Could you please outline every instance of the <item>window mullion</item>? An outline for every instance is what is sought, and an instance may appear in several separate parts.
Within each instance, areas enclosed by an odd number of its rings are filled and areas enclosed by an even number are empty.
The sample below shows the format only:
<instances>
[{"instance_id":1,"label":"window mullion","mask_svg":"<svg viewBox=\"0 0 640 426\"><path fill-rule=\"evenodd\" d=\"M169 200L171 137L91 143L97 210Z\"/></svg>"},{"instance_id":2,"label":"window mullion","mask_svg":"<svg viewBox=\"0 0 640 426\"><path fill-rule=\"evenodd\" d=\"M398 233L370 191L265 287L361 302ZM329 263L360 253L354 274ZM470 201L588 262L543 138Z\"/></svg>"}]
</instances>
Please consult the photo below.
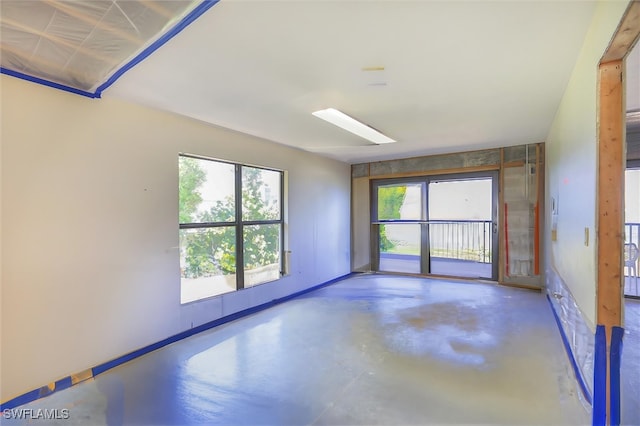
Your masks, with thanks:
<instances>
[{"instance_id":1,"label":"window mullion","mask_svg":"<svg viewBox=\"0 0 640 426\"><path fill-rule=\"evenodd\" d=\"M285 245L284 224L285 214L284 203L285 195L284 176L284 172L280 172L280 215L279 219L280 229L280 251L279 255L280 261L280 277L284 276L285 272Z\"/></svg>"},{"instance_id":2,"label":"window mullion","mask_svg":"<svg viewBox=\"0 0 640 426\"><path fill-rule=\"evenodd\" d=\"M242 165L235 165L235 187L236 209L236 285L238 290L244 288L244 233L242 217Z\"/></svg>"},{"instance_id":3,"label":"window mullion","mask_svg":"<svg viewBox=\"0 0 640 426\"><path fill-rule=\"evenodd\" d=\"M246 221L242 221L242 224L246 226L259 225L280 224L284 223L283 222L283 221L279 219L275 220L262 220Z\"/></svg>"},{"instance_id":4,"label":"window mullion","mask_svg":"<svg viewBox=\"0 0 640 426\"><path fill-rule=\"evenodd\" d=\"M183 223L179 224L179 229L195 229L208 228L225 227L234 226L236 222L204 222L202 223Z\"/></svg>"}]
</instances>

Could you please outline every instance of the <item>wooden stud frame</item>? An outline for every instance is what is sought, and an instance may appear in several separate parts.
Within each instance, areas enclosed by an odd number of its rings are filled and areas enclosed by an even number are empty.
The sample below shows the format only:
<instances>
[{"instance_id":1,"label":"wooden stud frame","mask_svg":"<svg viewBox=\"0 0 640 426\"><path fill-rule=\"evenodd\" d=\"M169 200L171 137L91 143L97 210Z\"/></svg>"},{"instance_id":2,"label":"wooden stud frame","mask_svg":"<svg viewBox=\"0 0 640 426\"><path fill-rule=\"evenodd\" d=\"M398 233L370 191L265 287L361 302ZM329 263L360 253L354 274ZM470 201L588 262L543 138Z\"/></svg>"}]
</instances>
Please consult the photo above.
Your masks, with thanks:
<instances>
[{"instance_id":1,"label":"wooden stud frame","mask_svg":"<svg viewBox=\"0 0 640 426\"><path fill-rule=\"evenodd\" d=\"M597 323L605 326L609 342L611 327L622 325L623 261L624 190L625 148L624 60L640 36L640 0L632 0L629 5L614 35L599 64L598 97L598 134L597 233L598 249Z\"/></svg>"},{"instance_id":2,"label":"wooden stud frame","mask_svg":"<svg viewBox=\"0 0 640 426\"><path fill-rule=\"evenodd\" d=\"M624 214L624 180L626 144L625 139L625 109L624 60L640 36L640 0L631 0L616 31L599 64L598 87L598 112L597 135L598 139L597 202L597 323L605 328L607 352L610 352L612 328L622 326L624 278L623 274ZM609 402L612 390L609 373L606 382L606 398L607 422L611 421L611 406ZM607 355L607 371L610 371L610 360Z\"/></svg>"},{"instance_id":3,"label":"wooden stud frame","mask_svg":"<svg viewBox=\"0 0 640 426\"><path fill-rule=\"evenodd\" d=\"M597 231L598 245L597 249L598 265L598 290L597 323L605 326L608 336L612 326L621 326L622 297L621 292L623 256L622 255L624 215L623 199L624 177L624 116L622 70L624 61L618 60L599 65L598 158L598 178L597 182L598 202Z\"/></svg>"}]
</instances>

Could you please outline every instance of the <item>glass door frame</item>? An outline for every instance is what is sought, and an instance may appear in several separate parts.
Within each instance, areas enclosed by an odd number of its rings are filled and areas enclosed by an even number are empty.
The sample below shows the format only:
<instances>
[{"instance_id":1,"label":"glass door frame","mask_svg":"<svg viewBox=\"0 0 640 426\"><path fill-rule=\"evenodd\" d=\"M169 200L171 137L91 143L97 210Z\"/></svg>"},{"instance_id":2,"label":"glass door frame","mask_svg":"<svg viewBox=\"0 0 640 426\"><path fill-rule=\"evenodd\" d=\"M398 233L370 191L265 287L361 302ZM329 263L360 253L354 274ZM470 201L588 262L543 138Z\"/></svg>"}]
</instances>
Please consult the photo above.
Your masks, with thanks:
<instances>
[{"instance_id":1,"label":"glass door frame","mask_svg":"<svg viewBox=\"0 0 640 426\"><path fill-rule=\"evenodd\" d=\"M429 274L429 266L430 262L429 255L428 212L427 183L423 177L417 178L396 178L373 180L371 182L371 192L370 196L371 204L370 215L371 231L371 267L373 271L387 272L389 271L380 271L380 226L387 224L416 224L420 225L420 274L423 275ZM418 184L422 186L421 191L421 218L405 220L399 219L387 219L379 220L378 215L378 187L390 186L395 184L414 185Z\"/></svg>"},{"instance_id":2,"label":"glass door frame","mask_svg":"<svg viewBox=\"0 0 640 426\"><path fill-rule=\"evenodd\" d=\"M388 272L380 270L380 226L386 224L419 224L421 232L420 245L420 275L431 275L430 243L429 226L429 183L436 181L460 181L486 178L491 179L492 194L491 207L492 218L491 277L478 277L476 278L498 281L499 275L499 256L500 238L499 213L499 170L490 170L486 171L467 172L410 177L382 179L371 179L370 194L370 225L371 247L371 269L376 272ZM420 220L404 220L398 219L388 220L378 220L378 191L380 187L395 184L413 185L418 184L422 185L422 211Z\"/></svg>"}]
</instances>

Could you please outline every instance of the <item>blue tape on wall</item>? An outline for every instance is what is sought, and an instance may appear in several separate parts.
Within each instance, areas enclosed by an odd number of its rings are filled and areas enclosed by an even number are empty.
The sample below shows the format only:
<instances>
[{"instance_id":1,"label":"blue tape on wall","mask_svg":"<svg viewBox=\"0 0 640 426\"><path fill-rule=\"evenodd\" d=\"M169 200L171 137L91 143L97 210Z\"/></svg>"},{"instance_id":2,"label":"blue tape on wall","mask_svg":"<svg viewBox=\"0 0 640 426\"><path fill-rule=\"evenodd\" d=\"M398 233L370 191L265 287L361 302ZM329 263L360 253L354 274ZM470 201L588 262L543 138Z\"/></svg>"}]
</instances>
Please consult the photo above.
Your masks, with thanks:
<instances>
[{"instance_id":1,"label":"blue tape on wall","mask_svg":"<svg viewBox=\"0 0 640 426\"><path fill-rule=\"evenodd\" d=\"M547 299L549 303L562 339L564 347L569 359L583 396L588 403L592 405L592 397L589 391L585 382L582 374L577 364L569 342L562 326L561 320L557 314L549 295L547 295Z\"/></svg>"},{"instance_id":2,"label":"blue tape on wall","mask_svg":"<svg viewBox=\"0 0 640 426\"><path fill-rule=\"evenodd\" d=\"M0 73L11 76L23 79L32 82L68 92L91 98L97 98L96 94L71 87L36 77L25 74L15 71L0 67Z\"/></svg>"},{"instance_id":3,"label":"blue tape on wall","mask_svg":"<svg viewBox=\"0 0 640 426\"><path fill-rule=\"evenodd\" d=\"M180 32L199 17L210 8L219 2L219 0L204 0L203 2L182 19L179 23L157 40L145 49L138 55L114 73L107 81L97 88L96 93L96 97L101 97L102 92L109 87L126 72L146 58Z\"/></svg>"},{"instance_id":4,"label":"blue tape on wall","mask_svg":"<svg viewBox=\"0 0 640 426\"><path fill-rule=\"evenodd\" d=\"M620 381L621 369L621 359L623 344L624 328L614 326L612 329L611 345L610 350L610 426L618 426L621 422L621 408L620 404L621 398L621 385Z\"/></svg>"},{"instance_id":5,"label":"blue tape on wall","mask_svg":"<svg viewBox=\"0 0 640 426\"><path fill-rule=\"evenodd\" d=\"M268 308L295 298L359 274L352 272L284 297L229 315L185 331L117 358L94 367L91 369L93 377L124 363L178 341L207 330ZM44 387L31 391L0 404L0 411L7 409L12 409L36 400L51 393L71 387L72 385L71 375L56 382L53 390Z\"/></svg>"},{"instance_id":6,"label":"blue tape on wall","mask_svg":"<svg viewBox=\"0 0 640 426\"><path fill-rule=\"evenodd\" d=\"M604 325L598 325L596 329L595 340L594 375L593 410L593 414L592 422L593 426L606 426L606 421L607 402L606 393L607 369L607 347L605 329Z\"/></svg>"}]
</instances>

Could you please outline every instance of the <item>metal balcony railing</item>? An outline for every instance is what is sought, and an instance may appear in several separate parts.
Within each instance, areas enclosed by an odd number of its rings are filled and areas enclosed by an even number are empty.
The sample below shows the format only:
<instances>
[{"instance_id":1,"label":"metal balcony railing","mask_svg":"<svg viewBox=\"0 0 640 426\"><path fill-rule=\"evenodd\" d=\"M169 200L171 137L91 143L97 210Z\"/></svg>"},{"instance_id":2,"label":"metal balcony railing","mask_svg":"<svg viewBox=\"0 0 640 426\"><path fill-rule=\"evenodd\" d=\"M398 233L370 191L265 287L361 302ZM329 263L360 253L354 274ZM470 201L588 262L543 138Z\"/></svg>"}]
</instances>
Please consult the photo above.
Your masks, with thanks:
<instances>
[{"instance_id":1,"label":"metal balcony railing","mask_svg":"<svg viewBox=\"0 0 640 426\"><path fill-rule=\"evenodd\" d=\"M640 223L635 223L629 222L631 223L625 223L625 243L635 243L640 248Z\"/></svg>"},{"instance_id":2,"label":"metal balcony railing","mask_svg":"<svg viewBox=\"0 0 640 426\"><path fill-rule=\"evenodd\" d=\"M472 261L484 263L491 263L492 259L492 221L488 220L432 220L428 222L429 228L429 237L431 256L436 257Z\"/></svg>"},{"instance_id":3,"label":"metal balcony railing","mask_svg":"<svg viewBox=\"0 0 640 426\"><path fill-rule=\"evenodd\" d=\"M637 259L636 262L635 269L627 266L626 265L624 270L625 276L624 295L629 296L640 297L638 282L640 280L637 276L639 270L640 270ZM640 247L640 223L627 222L629 223L625 223L624 233L625 237L625 244L633 243L638 247ZM625 263L627 260L627 255L625 250ZM632 276L635 272L636 276Z\"/></svg>"}]
</instances>

